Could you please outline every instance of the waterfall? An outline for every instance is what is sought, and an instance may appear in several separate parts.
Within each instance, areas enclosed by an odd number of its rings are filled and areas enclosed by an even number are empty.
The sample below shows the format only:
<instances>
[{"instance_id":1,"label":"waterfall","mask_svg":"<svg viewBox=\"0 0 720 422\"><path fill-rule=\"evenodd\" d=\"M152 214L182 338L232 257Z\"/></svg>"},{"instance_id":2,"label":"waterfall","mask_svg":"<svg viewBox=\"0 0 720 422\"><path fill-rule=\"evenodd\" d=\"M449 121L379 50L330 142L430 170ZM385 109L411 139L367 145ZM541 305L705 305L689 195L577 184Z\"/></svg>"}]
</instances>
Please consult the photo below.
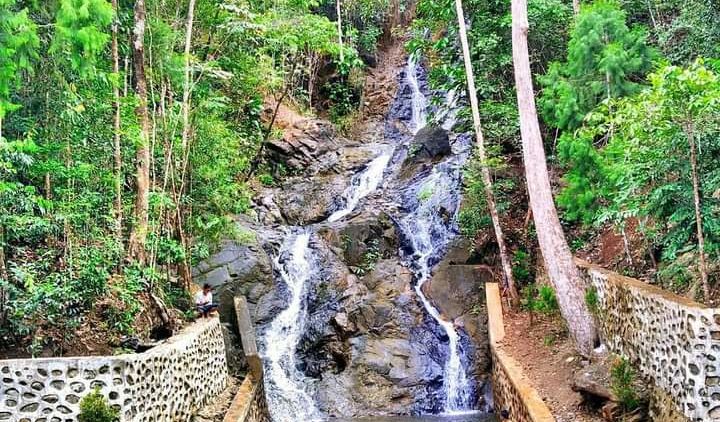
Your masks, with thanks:
<instances>
[{"instance_id":1,"label":"waterfall","mask_svg":"<svg viewBox=\"0 0 720 422\"><path fill-rule=\"evenodd\" d=\"M426 297L422 289L431 276L432 267L440 260L448 244L455 237L455 228L460 200L460 174L465 154L453 157L436 166L425 180L409 190L412 197L404 199L405 203L419 202L415 209L402 219L399 225L404 235L410 242L413 252L410 258L410 266L414 269L416 277L415 290L426 310L447 334L449 341L449 357L444 367L445 413L455 414L468 411L474 401L472 397L473 389L461 363L460 336L452 321L447 321ZM411 56L408 62L408 81L412 91L412 126L416 134L426 123L427 100L418 83L416 59ZM454 90L447 93L444 110L437 116L443 123L442 127L448 130L454 125L457 111L457 100Z\"/></svg>"},{"instance_id":2,"label":"waterfall","mask_svg":"<svg viewBox=\"0 0 720 422\"><path fill-rule=\"evenodd\" d=\"M414 288L428 314L442 327L449 340L448 358L444 365L444 392L445 402L441 408L444 413L459 414L473 406L473 383L467 378L461 357L461 337L452 321L446 319L424 294L423 287L431 278L434 265L441 260L449 244L457 233L457 215L460 201L462 167L468 154L464 141L456 142L455 154L436 164L432 170L410 185L399 187L405 212L396 219L400 233L412 251L409 255L403 254L404 263L414 271L416 282ZM288 306L272 320L263 336L263 359L265 371L266 394L273 422L303 421L310 422L326 420L314 401L313 382L299 370L296 355L299 343L303 335L307 318L307 292L315 278L319 277L320 269L309 243L315 229L311 227L294 228L286 234L283 244L273 263L279 285L286 287L289 298ZM379 188L391 162L396 155L396 145L388 145L359 172L352 177L350 185L342 194L343 207L330 214L328 222L338 221L354 211L363 199ZM428 101L423 92L418 76L421 71L415 58L411 56L407 64L406 82L412 92L410 121L404 120L414 135L427 124ZM444 128L450 129L454 125L456 110L456 95L448 92L446 104L439 116ZM404 134L400 142L408 140Z\"/></svg>"},{"instance_id":3,"label":"waterfall","mask_svg":"<svg viewBox=\"0 0 720 422\"><path fill-rule=\"evenodd\" d=\"M418 70L417 57L411 54L408 59L407 70L407 79L412 91L412 117L410 125L414 134L427 125L427 100L420 87L418 76Z\"/></svg>"},{"instance_id":4,"label":"waterfall","mask_svg":"<svg viewBox=\"0 0 720 422\"><path fill-rule=\"evenodd\" d=\"M383 152L370 162L363 171L353 176L351 183L343 194L345 205L342 209L336 211L326 220L330 222L338 221L353 211L360 201L364 197L376 190L383 178L384 172L392 156L393 149L387 148Z\"/></svg>"},{"instance_id":5,"label":"waterfall","mask_svg":"<svg viewBox=\"0 0 720 422\"><path fill-rule=\"evenodd\" d=\"M290 303L271 323L265 335L264 362L267 384L266 395L273 420L280 422L295 420L310 421L324 420L315 405L312 396L306 389L306 378L297 368L295 357L298 344L302 334L306 317L305 299L306 285L314 272L309 246L310 232L304 230L294 234L288 235L280 251L274 261L274 266L290 292Z\"/></svg>"},{"instance_id":6,"label":"waterfall","mask_svg":"<svg viewBox=\"0 0 720 422\"><path fill-rule=\"evenodd\" d=\"M455 182L460 173L460 168L441 170L435 168L423 183L410 190L410 194L415 196L419 202L416 209L400 220L399 225L404 236L409 242L413 252L409 259L409 263L416 276L415 290L426 310L447 334L449 341L449 356L444 366L444 387L446 399L443 411L446 413L455 413L468 410L472 403L473 388L461 363L460 336L452 321L448 321L428 299L422 289L431 276L432 267L440 260L448 244L455 235L454 223L458 209L459 187Z\"/></svg>"}]
</instances>

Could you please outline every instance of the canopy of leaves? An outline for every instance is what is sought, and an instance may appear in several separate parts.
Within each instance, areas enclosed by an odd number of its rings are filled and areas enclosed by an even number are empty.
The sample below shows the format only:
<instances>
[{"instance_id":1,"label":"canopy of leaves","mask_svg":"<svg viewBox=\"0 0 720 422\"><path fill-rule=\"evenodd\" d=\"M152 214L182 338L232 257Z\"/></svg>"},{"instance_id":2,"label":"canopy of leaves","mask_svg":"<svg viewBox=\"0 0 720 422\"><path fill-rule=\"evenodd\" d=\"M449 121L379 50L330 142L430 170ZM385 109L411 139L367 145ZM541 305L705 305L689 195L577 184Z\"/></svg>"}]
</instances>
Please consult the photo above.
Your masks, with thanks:
<instances>
[{"instance_id":1,"label":"canopy of leaves","mask_svg":"<svg viewBox=\"0 0 720 422\"><path fill-rule=\"evenodd\" d=\"M649 69L656 54L647 44L645 30L638 26L628 29L625 13L614 0L600 0L583 6L571 34L566 62L552 62L547 73L540 79L543 89L539 104L545 120L554 126L563 130L574 129L580 126L585 115L603 100L631 94L638 91L639 87L638 83Z\"/></svg>"}]
</instances>

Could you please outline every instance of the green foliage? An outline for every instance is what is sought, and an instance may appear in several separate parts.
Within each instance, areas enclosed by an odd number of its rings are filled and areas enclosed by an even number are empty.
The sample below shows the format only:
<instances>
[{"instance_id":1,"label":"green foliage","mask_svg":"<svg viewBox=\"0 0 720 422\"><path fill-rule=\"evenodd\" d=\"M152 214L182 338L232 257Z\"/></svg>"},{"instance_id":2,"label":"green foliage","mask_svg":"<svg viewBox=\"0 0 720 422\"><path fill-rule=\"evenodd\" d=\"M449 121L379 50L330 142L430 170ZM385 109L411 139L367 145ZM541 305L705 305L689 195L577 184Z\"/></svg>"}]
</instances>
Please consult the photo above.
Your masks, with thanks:
<instances>
[{"instance_id":1,"label":"green foliage","mask_svg":"<svg viewBox=\"0 0 720 422\"><path fill-rule=\"evenodd\" d=\"M675 269L669 264L690 252L697 252L694 205L690 163L689 135L693 137L698 149L698 174L701 196L701 213L706 240L706 253L717 258L720 246L720 224L716 212L720 203L716 194L720 189L720 175L714 158L720 154L720 114L717 109L720 98L720 81L717 75L700 60L689 67L664 66L649 76L650 86L639 94L613 102L611 106L600 106L587 121L594 125L582 128L574 139L583 139L596 167L595 177L586 178L588 196L574 195L581 185L570 182L558 200L568 211L569 217L582 216L582 221L600 224L609 223L620 226L629 218L637 218L641 223L639 228L649 243L660 249L662 260L666 262L658 276L669 285L681 285L687 282L687 272ZM593 146L593 140L601 137L609 138L607 145L599 149ZM569 183L576 174L572 169L565 178ZM688 260L686 265L695 266L694 260Z\"/></svg>"},{"instance_id":2,"label":"green foliage","mask_svg":"<svg viewBox=\"0 0 720 422\"><path fill-rule=\"evenodd\" d=\"M598 294L597 290L593 287L586 288L586 290L584 299L588 309L593 315L599 315L600 311L600 303Z\"/></svg>"},{"instance_id":3,"label":"green foliage","mask_svg":"<svg viewBox=\"0 0 720 422\"><path fill-rule=\"evenodd\" d=\"M519 249L514 252L512 263L512 273L515 280L520 283L525 284L532 283L534 275L532 268L531 256L524 250Z\"/></svg>"},{"instance_id":4,"label":"green foliage","mask_svg":"<svg viewBox=\"0 0 720 422\"><path fill-rule=\"evenodd\" d=\"M642 2L629 10L645 14L648 10L652 12L653 16L641 16L647 21L652 24L657 42L665 57L673 64L684 65L692 63L697 57L720 57L720 27L716 24L720 18L720 8L717 3L700 0L665 0L656 3L649 8L646 2ZM657 20L657 14L662 14L662 20Z\"/></svg>"},{"instance_id":5,"label":"green foliage","mask_svg":"<svg viewBox=\"0 0 720 422\"><path fill-rule=\"evenodd\" d=\"M17 10L16 0L0 0L0 122L8 112L16 109L20 106L11 102L11 90L19 84L18 79L20 72L32 72L31 61L38 57L38 50L40 42L37 33L36 24L29 18L27 9ZM0 146L2 146L2 133L0 133Z\"/></svg>"},{"instance_id":6,"label":"green foliage","mask_svg":"<svg viewBox=\"0 0 720 422\"><path fill-rule=\"evenodd\" d=\"M99 387L98 387L83 398L80 402L80 412L78 416L78 422L115 422L119 420L119 412L111 407L108 401L102 394Z\"/></svg>"},{"instance_id":7,"label":"green foliage","mask_svg":"<svg viewBox=\"0 0 720 422\"><path fill-rule=\"evenodd\" d=\"M545 314L551 314L556 313L559 309L559 307L555 293L551 286L545 285L538 286L533 283L524 287L521 292L522 300L522 306L526 309L533 312L537 312Z\"/></svg>"},{"instance_id":8,"label":"green foliage","mask_svg":"<svg viewBox=\"0 0 720 422\"><path fill-rule=\"evenodd\" d=\"M72 68L81 72L85 72L94 65L97 56L102 53L109 39L109 35L103 32L110 24L114 15L112 7L106 0L61 0L56 19L56 32L52 51L63 52L69 57Z\"/></svg>"},{"instance_id":9,"label":"green foliage","mask_svg":"<svg viewBox=\"0 0 720 422\"><path fill-rule=\"evenodd\" d=\"M649 70L655 53L647 44L645 30L637 26L630 29L626 24L626 14L614 0L600 0L583 6L571 34L566 63L555 62L551 63L547 74L539 79L544 88L539 104L546 121L563 130L579 128L585 115L603 100L628 95L638 91L639 87L635 80Z\"/></svg>"},{"instance_id":10,"label":"green foliage","mask_svg":"<svg viewBox=\"0 0 720 422\"><path fill-rule=\"evenodd\" d=\"M640 399L635 388L636 376L635 371L627 358L623 357L615 360L612 365L611 370L611 389L617 398L619 403L625 412L631 412L640 406Z\"/></svg>"},{"instance_id":11,"label":"green foliage","mask_svg":"<svg viewBox=\"0 0 720 422\"><path fill-rule=\"evenodd\" d=\"M362 262L355 267L353 267L353 272L359 276L363 276L373 271L377 262L382 258L382 253L380 249L379 241L378 239L374 239L368 242L366 251L363 254L362 258Z\"/></svg>"}]
</instances>

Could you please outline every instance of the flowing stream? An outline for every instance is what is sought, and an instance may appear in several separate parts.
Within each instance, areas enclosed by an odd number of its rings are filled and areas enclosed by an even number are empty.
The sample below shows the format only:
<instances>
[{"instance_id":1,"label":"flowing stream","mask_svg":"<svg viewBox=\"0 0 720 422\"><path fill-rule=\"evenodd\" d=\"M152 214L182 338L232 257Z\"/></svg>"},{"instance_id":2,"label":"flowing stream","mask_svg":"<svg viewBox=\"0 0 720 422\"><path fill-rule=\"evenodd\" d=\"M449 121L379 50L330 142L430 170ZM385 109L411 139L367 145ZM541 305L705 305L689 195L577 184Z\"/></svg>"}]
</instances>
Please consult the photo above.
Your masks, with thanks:
<instances>
[{"instance_id":1,"label":"flowing stream","mask_svg":"<svg viewBox=\"0 0 720 422\"><path fill-rule=\"evenodd\" d=\"M265 389L271 415L275 421L282 422L296 420L309 421L318 421L323 419L311 396L305 388L304 375L298 370L295 356L298 343L303 331L306 312L305 303L306 283L314 272L313 263L309 247L310 231L301 230L296 233L288 235L280 251L275 259L274 266L290 292L290 303L272 322L265 335L266 349L264 356L265 376L270 388Z\"/></svg>"},{"instance_id":2,"label":"flowing stream","mask_svg":"<svg viewBox=\"0 0 720 422\"><path fill-rule=\"evenodd\" d=\"M414 272L416 281L414 289L428 313L443 329L449 340L449 347L443 373L443 391L445 399L441 412L447 415L464 415L473 405L474 388L463 367L461 337L452 321L448 321L428 299L423 291L426 282L431 279L433 266L441 260L450 242L457 233L456 221L460 200L462 167L467 157L468 147L455 152L401 190L403 214L395 221L411 252L405 251L404 262ZM326 419L314 403L311 380L305 377L296 361L297 348L302 336L307 315L307 290L319 271L310 243L313 227L290 229L274 261L274 267L278 278L288 290L289 304L270 324L264 335L265 350L263 355L266 374L266 393L272 417L275 422L303 421L308 422ZM353 176L342 198L343 206L330 215L328 222L338 221L353 212L363 199L380 187L391 161L398 150L396 145L387 146L360 172ZM410 56L407 64L406 83L411 89L412 112L410 121L407 125L412 133L416 133L426 125L428 102L418 78L419 68L416 57ZM445 127L449 129L454 124L456 99L454 93L448 93L446 109L440 115ZM469 419L447 419L455 421L486 420L469 417Z\"/></svg>"},{"instance_id":3,"label":"flowing stream","mask_svg":"<svg viewBox=\"0 0 720 422\"><path fill-rule=\"evenodd\" d=\"M412 246L413 253L409 260L416 276L415 290L427 311L445 331L449 340L449 356L444 367L444 387L446 395L444 413L453 414L471 411L473 388L468 379L461 361L460 336L452 321L448 321L428 299L423 291L423 286L431 278L433 266L441 259L449 243L456 235L456 223L460 200L460 172L467 155L463 153L451 157L434 168L424 181L409 189L409 197L405 198L404 203L417 203L416 208L400 220L399 227ZM425 115L428 102L418 83L416 60L411 56L408 63L408 77L413 93L412 98L413 120L416 134L426 123ZM444 121L443 127L449 129L453 126L456 113L456 93L452 91L447 94L445 111L438 114Z\"/></svg>"},{"instance_id":4,"label":"flowing stream","mask_svg":"<svg viewBox=\"0 0 720 422\"><path fill-rule=\"evenodd\" d=\"M364 170L353 177L350 185L345 191L343 195L345 202L345 207L334 212L328 219L329 222L338 221L352 212L363 198L377 189L383 178L383 175L393 154L393 148L386 148L383 152L370 162Z\"/></svg>"}]
</instances>

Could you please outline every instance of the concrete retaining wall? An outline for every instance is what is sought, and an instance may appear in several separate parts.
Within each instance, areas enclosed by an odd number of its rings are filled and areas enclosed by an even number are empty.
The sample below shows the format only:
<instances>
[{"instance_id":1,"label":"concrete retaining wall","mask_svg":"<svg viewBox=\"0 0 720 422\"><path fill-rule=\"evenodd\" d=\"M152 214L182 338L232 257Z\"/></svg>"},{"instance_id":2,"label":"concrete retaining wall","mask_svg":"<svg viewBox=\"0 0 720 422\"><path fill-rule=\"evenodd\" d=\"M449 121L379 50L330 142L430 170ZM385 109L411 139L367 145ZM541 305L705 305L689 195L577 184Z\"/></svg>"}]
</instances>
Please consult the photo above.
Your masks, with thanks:
<instances>
[{"instance_id":1,"label":"concrete retaining wall","mask_svg":"<svg viewBox=\"0 0 720 422\"><path fill-rule=\"evenodd\" d=\"M265 397L264 384L262 378L258 381L252 375L248 375L243 382L235 397L232 404L222 422L271 422Z\"/></svg>"},{"instance_id":2,"label":"concrete retaining wall","mask_svg":"<svg viewBox=\"0 0 720 422\"><path fill-rule=\"evenodd\" d=\"M264 378L262 362L258 353L254 327L250 315L247 301L244 296L236 296L233 301L244 353L250 372L245 378L222 422L271 422L264 387Z\"/></svg>"},{"instance_id":3,"label":"concrete retaining wall","mask_svg":"<svg viewBox=\"0 0 720 422\"><path fill-rule=\"evenodd\" d=\"M191 325L163 344L144 353L102 357L22 359L0 361L0 422L77 422L80 400L97 386L112 405L120 411L122 421L190 421L194 412L225 388L228 374L221 326L218 319L208 319Z\"/></svg>"},{"instance_id":4,"label":"concrete retaining wall","mask_svg":"<svg viewBox=\"0 0 720 422\"><path fill-rule=\"evenodd\" d=\"M488 326L490 337L491 354L493 359L492 377L492 383L495 411L500 416L500 420L508 420L514 422L555 422L555 419L529 380L525 375L519 363L511 356L504 351L502 344L505 335L500 291L497 283L486 283L486 295L488 311Z\"/></svg>"},{"instance_id":5,"label":"concrete retaining wall","mask_svg":"<svg viewBox=\"0 0 720 422\"><path fill-rule=\"evenodd\" d=\"M720 421L720 309L707 307L638 280L622 276L579 260L578 265L598 294L599 304L598 320L603 340L611 352L628 357L644 376L655 381L655 387L661 389L665 394L657 400L655 413L665 415L662 420L680 420L675 416L666 416L679 413L692 421Z\"/></svg>"}]
</instances>

